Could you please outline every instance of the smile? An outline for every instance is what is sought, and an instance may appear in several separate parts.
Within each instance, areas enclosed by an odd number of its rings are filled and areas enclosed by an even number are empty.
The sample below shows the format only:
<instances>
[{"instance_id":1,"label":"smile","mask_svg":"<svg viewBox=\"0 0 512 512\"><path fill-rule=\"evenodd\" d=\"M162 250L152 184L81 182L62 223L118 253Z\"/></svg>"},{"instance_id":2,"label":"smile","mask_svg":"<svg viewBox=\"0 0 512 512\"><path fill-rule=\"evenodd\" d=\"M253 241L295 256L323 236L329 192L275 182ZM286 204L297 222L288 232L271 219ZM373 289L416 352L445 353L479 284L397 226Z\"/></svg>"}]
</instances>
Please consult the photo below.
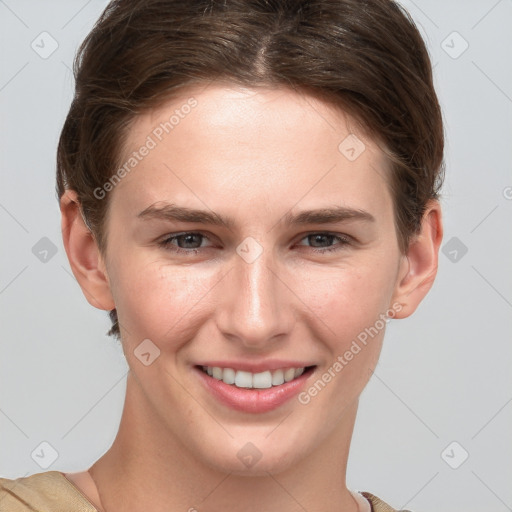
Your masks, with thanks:
<instances>
[{"instance_id":1,"label":"smile","mask_svg":"<svg viewBox=\"0 0 512 512\"><path fill-rule=\"evenodd\" d=\"M261 367L252 369L261 371L250 372L248 368L237 370L233 368L220 366L196 365L194 369L202 384L211 397L224 406L246 413L265 413L278 408L288 402L299 393L305 387L307 382L313 375L316 365L311 366L295 367L287 366L279 368L265 370Z\"/></svg>"},{"instance_id":2,"label":"smile","mask_svg":"<svg viewBox=\"0 0 512 512\"><path fill-rule=\"evenodd\" d=\"M301 376L308 367L294 368L284 368L271 371L269 370L257 373L253 373L248 371L236 370L232 368L226 368L206 366L202 366L202 371L215 379L222 381L226 384L233 385L239 388L252 389L266 389L284 384L293 380Z\"/></svg>"}]
</instances>

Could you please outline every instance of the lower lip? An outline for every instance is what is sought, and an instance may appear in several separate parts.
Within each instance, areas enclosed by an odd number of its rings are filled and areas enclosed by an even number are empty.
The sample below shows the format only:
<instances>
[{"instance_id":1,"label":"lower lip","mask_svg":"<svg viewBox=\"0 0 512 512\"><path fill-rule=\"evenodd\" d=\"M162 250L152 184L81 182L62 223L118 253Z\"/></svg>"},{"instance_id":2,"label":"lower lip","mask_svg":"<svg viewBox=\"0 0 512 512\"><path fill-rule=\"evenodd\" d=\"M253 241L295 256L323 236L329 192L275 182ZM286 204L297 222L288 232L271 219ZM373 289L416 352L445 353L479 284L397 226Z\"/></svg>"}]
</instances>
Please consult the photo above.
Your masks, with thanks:
<instances>
[{"instance_id":1,"label":"lower lip","mask_svg":"<svg viewBox=\"0 0 512 512\"><path fill-rule=\"evenodd\" d=\"M205 387L222 403L236 410L249 413L264 413L275 409L291 399L298 394L311 374L313 369L310 369L297 378L291 381L278 386L264 389L255 389L239 388L233 385L227 384L208 375L198 367L194 367Z\"/></svg>"}]
</instances>

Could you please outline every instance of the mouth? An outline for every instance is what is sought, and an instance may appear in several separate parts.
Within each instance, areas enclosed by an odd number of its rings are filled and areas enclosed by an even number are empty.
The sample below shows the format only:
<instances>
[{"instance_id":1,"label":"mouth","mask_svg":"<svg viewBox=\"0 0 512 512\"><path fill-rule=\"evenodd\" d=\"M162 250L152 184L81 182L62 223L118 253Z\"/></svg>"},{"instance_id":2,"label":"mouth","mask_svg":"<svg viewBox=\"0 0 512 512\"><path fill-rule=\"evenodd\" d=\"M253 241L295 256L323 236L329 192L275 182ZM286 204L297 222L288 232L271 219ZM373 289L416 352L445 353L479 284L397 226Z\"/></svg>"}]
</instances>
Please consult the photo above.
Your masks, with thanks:
<instances>
[{"instance_id":1,"label":"mouth","mask_svg":"<svg viewBox=\"0 0 512 512\"><path fill-rule=\"evenodd\" d=\"M263 413L277 408L299 393L315 370L316 365L297 367L286 367L254 372L226 367L216 366L196 365L194 368L199 378L210 394L220 403L238 411L253 413Z\"/></svg>"},{"instance_id":2,"label":"mouth","mask_svg":"<svg viewBox=\"0 0 512 512\"><path fill-rule=\"evenodd\" d=\"M235 386L244 389L266 389L283 385L285 383L293 381L302 375L313 370L315 366L281 368L274 370L268 370L256 373L230 368L223 368L216 366L198 366L201 370L209 376L226 384Z\"/></svg>"}]
</instances>

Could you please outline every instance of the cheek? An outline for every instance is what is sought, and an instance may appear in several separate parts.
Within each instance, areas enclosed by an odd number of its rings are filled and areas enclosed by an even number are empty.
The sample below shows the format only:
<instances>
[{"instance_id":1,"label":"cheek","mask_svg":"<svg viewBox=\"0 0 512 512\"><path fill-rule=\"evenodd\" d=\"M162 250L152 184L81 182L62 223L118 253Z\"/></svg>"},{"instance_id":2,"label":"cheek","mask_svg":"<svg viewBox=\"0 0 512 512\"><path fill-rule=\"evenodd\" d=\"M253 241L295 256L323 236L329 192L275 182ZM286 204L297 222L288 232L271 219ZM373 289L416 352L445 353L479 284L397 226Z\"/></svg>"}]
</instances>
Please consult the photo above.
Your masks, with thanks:
<instances>
[{"instance_id":1,"label":"cheek","mask_svg":"<svg viewBox=\"0 0 512 512\"><path fill-rule=\"evenodd\" d=\"M374 324L381 314L385 314L388 309L394 286L393 272L385 272L391 266L385 262L380 265L360 265L341 269L337 268L323 269L309 273L306 279L300 279L300 290L298 294L308 306L312 314L325 324L335 338L337 343L342 345L346 343L366 328Z\"/></svg>"},{"instance_id":2,"label":"cheek","mask_svg":"<svg viewBox=\"0 0 512 512\"><path fill-rule=\"evenodd\" d=\"M390 303L394 282L391 273L383 270L388 267L383 263L382 267L372 265L365 267L361 265L356 268L332 269L322 275L311 275L309 279L303 282L302 292L310 311L309 324L318 326L317 334L326 350L325 366L320 371L316 381L299 396L300 404L314 403L323 416L322 422L327 430L338 422L341 411L356 399L366 385L377 363L382 346L382 342L387 324L381 315L390 314Z\"/></svg>"},{"instance_id":3,"label":"cheek","mask_svg":"<svg viewBox=\"0 0 512 512\"><path fill-rule=\"evenodd\" d=\"M190 340L197 328L197 322L208 302L208 292L214 285L216 280L209 272L193 271L191 267L167 266L157 262L125 261L117 268L113 278L114 283L113 292L124 341L133 344L140 343L141 339L149 338L163 350L167 347L174 349ZM173 347L168 347L169 340L173 340Z\"/></svg>"}]
</instances>

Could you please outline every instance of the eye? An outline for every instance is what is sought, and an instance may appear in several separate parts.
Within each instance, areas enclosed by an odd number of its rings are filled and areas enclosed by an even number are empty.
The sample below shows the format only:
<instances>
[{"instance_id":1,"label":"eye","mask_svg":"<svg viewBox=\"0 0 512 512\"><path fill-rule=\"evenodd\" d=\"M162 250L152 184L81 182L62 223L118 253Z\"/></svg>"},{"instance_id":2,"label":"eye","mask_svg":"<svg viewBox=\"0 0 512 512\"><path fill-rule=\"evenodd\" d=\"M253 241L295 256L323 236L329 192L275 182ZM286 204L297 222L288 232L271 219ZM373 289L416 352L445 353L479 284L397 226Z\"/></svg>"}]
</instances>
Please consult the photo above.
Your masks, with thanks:
<instances>
[{"instance_id":1,"label":"eye","mask_svg":"<svg viewBox=\"0 0 512 512\"><path fill-rule=\"evenodd\" d=\"M163 240L159 242L159 245L167 249L180 253L189 253L196 254L200 248L204 239L208 240L207 236L198 232L183 232L185 233L172 234Z\"/></svg>"},{"instance_id":2,"label":"eye","mask_svg":"<svg viewBox=\"0 0 512 512\"><path fill-rule=\"evenodd\" d=\"M168 235L165 239L157 243L159 246L177 253L192 255L196 254L211 246L203 245L204 240L209 240L208 236L203 233L197 232L185 232ZM351 239L346 235L321 232L309 234L301 239L310 242L307 244L314 252L323 253L341 250L346 246L351 244Z\"/></svg>"},{"instance_id":3,"label":"eye","mask_svg":"<svg viewBox=\"0 0 512 512\"><path fill-rule=\"evenodd\" d=\"M345 235L337 235L329 233L316 233L312 234L309 234L301 240L313 241L311 246L314 251L321 253L326 252L337 251L342 249L351 242L349 237ZM332 245L335 241L339 242L335 246Z\"/></svg>"}]
</instances>

